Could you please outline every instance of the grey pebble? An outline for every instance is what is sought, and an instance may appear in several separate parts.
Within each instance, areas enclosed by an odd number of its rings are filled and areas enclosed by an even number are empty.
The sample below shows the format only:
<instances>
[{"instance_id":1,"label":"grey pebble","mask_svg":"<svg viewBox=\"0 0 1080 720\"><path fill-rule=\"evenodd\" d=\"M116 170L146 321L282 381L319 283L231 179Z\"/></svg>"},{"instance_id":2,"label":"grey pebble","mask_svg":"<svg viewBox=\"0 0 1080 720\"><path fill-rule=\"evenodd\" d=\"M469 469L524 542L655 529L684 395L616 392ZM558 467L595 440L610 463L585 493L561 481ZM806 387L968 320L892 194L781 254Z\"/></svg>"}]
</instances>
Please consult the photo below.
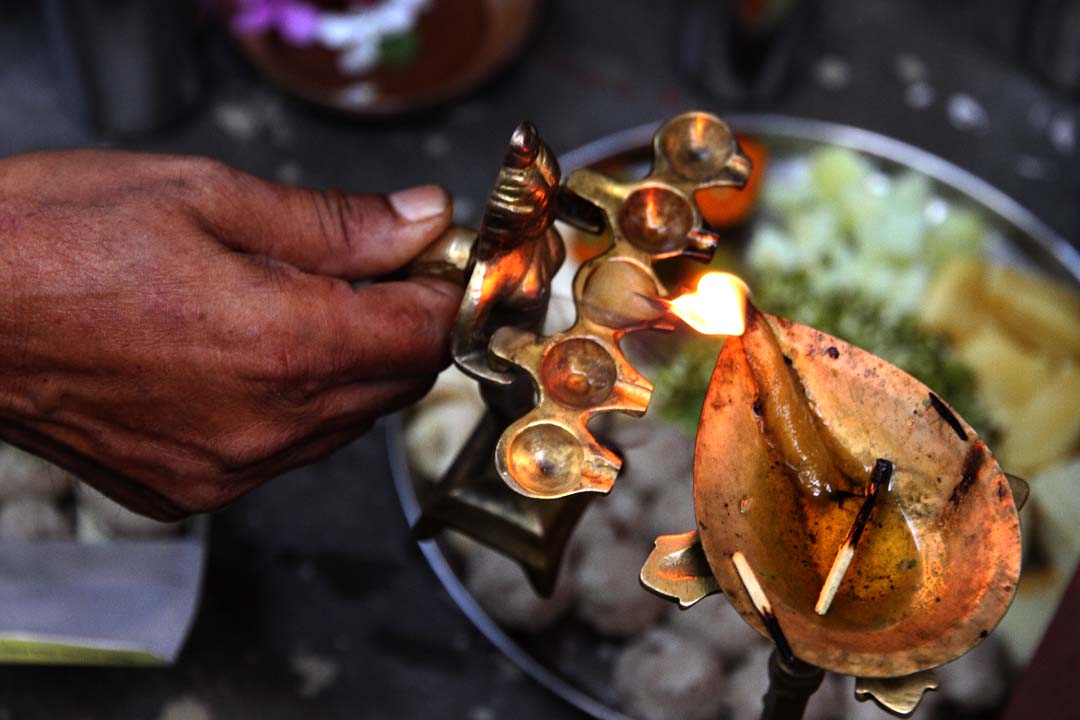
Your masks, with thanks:
<instances>
[{"instance_id":1,"label":"grey pebble","mask_svg":"<svg viewBox=\"0 0 1080 720\"><path fill-rule=\"evenodd\" d=\"M990 119L983 105L973 97L965 93L955 93L948 98L946 108L949 121L958 130L982 134L988 132L990 128Z\"/></svg>"},{"instance_id":2,"label":"grey pebble","mask_svg":"<svg viewBox=\"0 0 1080 720\"><path fill-rule=\"evenodd\" d=\"M839 57L830 55L821 58L814 67L814 75L818 83L828 90L840 90L845 88L851 83L852 71L850 64L845 60Z\"/></svg>"},{"instance_id":3,"label":"grey pebble","mask_svg":"<svg viewBox=\"0 0 1080 720\"><path fill-rule=\"evenodd\" d=\"M905 90L904 96L905 102L908 106L918 110L924 109L932 105L936 98L936 93L931 85L924 81L919 81L908 86Z\"/></svg>"},{"instance_id":4,"label":"grey pebble","mask_svg":"<svg viewBox=\"0 0 1080 720\"><path fill-rule=\"evenodd\" d=\"M0 540L9 541L50 540L71 538L73 534L72 523L64 514L48 501L33 497L22 497L4 503L0 510Z\"/></svg>"},{"instance_id":5,"label":"grey pebble","mask_svg":"<svg viewBox=\"0 0 1080 720\"><path fill-rule=\"evenodd\" d=\"M714 720L720 713L724 698L722 691L724 680L722 668L716 656L706 645L664 629L652 629L634 641L620 656L615 666L614 679L615 688L625 707L634 717L643 720Z\"/></svg>"}]
</instances>

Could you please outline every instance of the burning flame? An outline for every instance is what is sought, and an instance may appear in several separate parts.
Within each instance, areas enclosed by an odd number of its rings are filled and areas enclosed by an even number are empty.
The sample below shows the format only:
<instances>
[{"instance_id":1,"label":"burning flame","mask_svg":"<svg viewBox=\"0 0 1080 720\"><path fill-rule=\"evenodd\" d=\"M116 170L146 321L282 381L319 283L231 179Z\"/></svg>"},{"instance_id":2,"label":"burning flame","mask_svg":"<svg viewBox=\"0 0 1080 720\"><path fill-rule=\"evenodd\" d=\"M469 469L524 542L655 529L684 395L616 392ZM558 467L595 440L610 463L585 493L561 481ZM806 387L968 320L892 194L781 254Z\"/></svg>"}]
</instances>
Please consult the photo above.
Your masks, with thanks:
<instances>
[{"instance_id":1,"label":"burning flame","mask_svg":"<svg viewBox=\"0 0 1080 720\"><path fill-rule=\"evenodd\" d=\"M694 330L706 335L741 335L745 329L745 318L746 300L749 290L745 282L733 274L722 272L710 272L703 275L699 280L695 291L680 296L669 302L670 310Z\"/></svg>"}]
</instances>

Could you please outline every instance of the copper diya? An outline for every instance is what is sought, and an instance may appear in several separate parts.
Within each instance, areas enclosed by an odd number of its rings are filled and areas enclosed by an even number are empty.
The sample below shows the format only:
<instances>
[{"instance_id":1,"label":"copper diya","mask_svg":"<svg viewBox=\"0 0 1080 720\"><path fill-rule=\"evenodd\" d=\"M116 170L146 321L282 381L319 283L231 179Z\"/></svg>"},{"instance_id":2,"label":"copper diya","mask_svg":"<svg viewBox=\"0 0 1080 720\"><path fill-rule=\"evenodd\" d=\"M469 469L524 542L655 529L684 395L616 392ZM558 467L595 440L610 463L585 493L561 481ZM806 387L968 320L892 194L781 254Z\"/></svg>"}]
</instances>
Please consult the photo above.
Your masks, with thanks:
<instances>
[{"instance_id":1,"label":"copper diya","mask_svg":"<svg viewBox=\"0 0 1080 720\"><path fill-rule=\"evenodd\" d=\"M990 633L1009 607L1019 578L1021 554L1019 521L1011 483L978 435L924 384L877 357L814 329L747 307L745 334L726 339L706 395L695 451L694 490L697 531L660 538L641 575L644 585L687 606L707 595L721 590L745 619L763 634L770 634L731 558L742 552L758 580L793 655L811 665L860 678L859 687L896 712L911 712L925 688L936 686L930 675L915 675L960 657ZM875 463L884 457L894 465L890 484L877 497L873 516L826 614L814 609L835 557L865 500L863 489ZM803 461L793 460L782 436L800 403L834 468L839 487L815 490L799 475L812 442L797 437ZM768 407L777 397L770 374L788 376L796 396L792 407Z\"/></svg>"}]
</instances>

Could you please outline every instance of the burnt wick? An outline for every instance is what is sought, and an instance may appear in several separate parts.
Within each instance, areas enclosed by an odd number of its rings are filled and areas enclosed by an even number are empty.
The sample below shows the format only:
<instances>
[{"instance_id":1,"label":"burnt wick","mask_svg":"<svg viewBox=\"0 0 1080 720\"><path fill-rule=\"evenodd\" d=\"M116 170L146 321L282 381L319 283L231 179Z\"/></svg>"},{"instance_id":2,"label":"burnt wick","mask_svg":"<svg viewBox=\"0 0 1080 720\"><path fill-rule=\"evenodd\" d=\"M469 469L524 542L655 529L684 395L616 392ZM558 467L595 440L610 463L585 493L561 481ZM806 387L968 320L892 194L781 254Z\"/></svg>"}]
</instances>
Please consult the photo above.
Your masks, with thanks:
<instances>
[{"instance_id":1,"label":"burnt wick","mask_svg":"<svg viewBox=\"0 0 1080 720\"><path fill-rule=\"evenodd\" d=\"M815 606L815 612L820 615L826 615L853 559L856 547L876 507L877 499L882 489L888 486L892 478L894 467L892 462L884 459L877 459L870 477L868 493L860 508L830 569Z\"/></svg>"},{"instance_id":2,"label":"burnt wick","mask_svg":"<svg viewBox=\"0 0 1080 720\"><path fill-rule=\"evenodd\" d=\"M738 575L775 646L784 661L790 665L794 663L796 659L775 615L770 603L754 572L742 552L737 551L732 554L731 559Z\"/></svg>"},{"instance_id":3,"label":"burnt wick","mask_svg":"<svg viewBox=\"0 0 1080 720\"><path fill-rule=\"evenodd\" d=\"M636 291L632 291L632 295L653 309L660 313L671 313L671 301L666 299Z\"/></svg>"}]
</instances>

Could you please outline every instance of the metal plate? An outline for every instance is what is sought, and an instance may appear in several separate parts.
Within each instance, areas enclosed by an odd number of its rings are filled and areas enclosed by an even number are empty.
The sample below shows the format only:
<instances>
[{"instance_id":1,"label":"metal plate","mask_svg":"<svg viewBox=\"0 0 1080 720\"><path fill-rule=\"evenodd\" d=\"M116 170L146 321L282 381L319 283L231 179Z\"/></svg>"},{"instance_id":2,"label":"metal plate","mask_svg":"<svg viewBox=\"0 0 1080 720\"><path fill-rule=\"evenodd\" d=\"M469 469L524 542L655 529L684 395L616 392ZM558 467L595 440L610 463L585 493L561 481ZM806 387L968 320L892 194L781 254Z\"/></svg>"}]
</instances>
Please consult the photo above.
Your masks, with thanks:
<instances>
[{"instance_id":1,"label":"metal plate","mask_svg":"<svg viewBox=\"0 0 1080 720\"><path fill-rule=\"evenodd\" d=\"M964 199L982 207L992 227L1008 239L1004 249L1008 261L1035 267L1044 273L1080 286L1080 252L1010 197L970 173L934 155L903 142L866 130L827 122L772 115L725 115L725 119L736 132L794 149L831 145L856 150L891 165L916 170L935 181L935 191L945 196ZM579 709L600 720L630 720L599 697L599 690L578 686L543 661L525 645L492 620L465 588L450 560L436 541L420 542L420 548L447 591L474 625L503 653L537 681ZM564 171L617 159L640 160L659 124L655 123L616 133L586 145L559 158ZM401 418L390 419L388 447L395 486L408 520L414 522L420 510L401 435Z\"/></svg>"}]
</instances>

